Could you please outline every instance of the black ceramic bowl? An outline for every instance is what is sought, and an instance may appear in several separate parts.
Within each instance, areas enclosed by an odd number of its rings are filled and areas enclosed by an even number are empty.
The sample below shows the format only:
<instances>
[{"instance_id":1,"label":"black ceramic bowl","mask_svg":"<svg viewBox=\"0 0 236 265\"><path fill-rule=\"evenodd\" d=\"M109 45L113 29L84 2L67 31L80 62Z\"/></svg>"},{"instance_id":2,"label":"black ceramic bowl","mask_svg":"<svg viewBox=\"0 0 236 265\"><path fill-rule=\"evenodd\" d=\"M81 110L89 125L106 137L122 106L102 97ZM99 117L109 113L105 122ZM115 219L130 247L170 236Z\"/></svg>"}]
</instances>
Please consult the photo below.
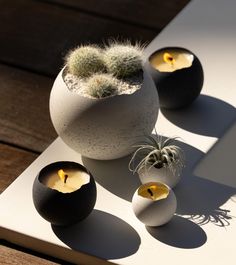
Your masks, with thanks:
<instances>
[{"instance_id":1,"label":"black ceramic bowl","mask_svg":"<svg viewBox=\"0 0 236 265\"><path fill-rule=\"evenodd\" d=\"M32 193L33 197L33 202L38 213L45 219L51 223L55 225L66 226L77 222L87 217L93 209L96 201L96 185L93 177L89 171L85 167L80 164L74 162L60 161L48 165L41 170L35 180L33 185L33 189ZM63 193L45 186L42 182L42 180L48 172L60 168L67 169L75 169L81 170L89 174L90 179L89 183L85 184L75 191L70 193Z\"/></svg>"},{"instance_id":2,"label":"black ceramic bowl","mask_svg":"<svg viewBox=\"0 0 236 265\"><path fill-rule=\"evenodd\" d=\"M190 51L184 48L176 47L166 47L156 51L150 56L145 64L145 67L152 77L155 83L158 93L159 97L160 107L168 109L175 109L184 107L190 104L197 98L201 91L203 84L204 78L203 69L201 64L198 58ZM184 68L170 72L162 72L153 67L150 62L153 57L157 54L161 52L165 53L173 50L177 52L185 52L189 54L193 55L193 59L191 67Z\"/></svg>"}]
</instances>

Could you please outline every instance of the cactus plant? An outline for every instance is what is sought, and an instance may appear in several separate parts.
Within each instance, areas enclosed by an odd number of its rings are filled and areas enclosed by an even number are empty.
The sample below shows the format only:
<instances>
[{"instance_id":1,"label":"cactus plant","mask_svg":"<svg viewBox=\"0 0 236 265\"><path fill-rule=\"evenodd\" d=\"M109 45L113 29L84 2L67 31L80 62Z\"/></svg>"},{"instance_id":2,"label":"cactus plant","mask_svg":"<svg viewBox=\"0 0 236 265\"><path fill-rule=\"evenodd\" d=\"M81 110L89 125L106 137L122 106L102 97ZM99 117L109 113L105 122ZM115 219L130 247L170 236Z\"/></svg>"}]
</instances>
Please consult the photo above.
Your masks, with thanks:
<instances>
[{"instance_id":1,"label":"cactus plant","mask_svg":"<svg viewBox=\"0 0 236 265\"><path fill-rule=\"evenodd\" d=\"M96 46L81 46L69 53L66 59L67 73L64 79L70 89L79 93L97 98L101 98L117 94L123 94L125 90L128 93L132 93L141 87L143 79L142 70L142 56L143 48L137 44L133 46L129 43L110 42L110 44L103 49Z\"/></svg>"},{"instance_id":2,"label":"cactus plant","mask_svg":"<svg viewBox=\"0 0 236 265\"><path fill-rule=\"evenodd\" d=\"M55 128L61 139L73 149L82 155L89 158L103 160L116 159L129 154L133 151L133 145L138 141L143 139L143 135L149 135L152 131L157 119L159 108L158 96L152 80L146 70L142 68L141 48L137 46L133 47L129 44L117 44L111 43L109 47L99 48L92 46L79 48L73 52L67 58L66 64L58 76L54 83L50 97L50 114ZM120 46L120 53L116 51L117 56L116 61L118 71L110 71L107 66L105 58L105 53L107 58L110 51L119 49ZM76 66L76 71L71 70L70 61L75 62L77 59L79 62ZM126 58L125 67L120 62ZM76 60L72 61L73 55Z\"/></svg>"},{"instance_id":3,"label":"cactus plant","mask_svg":"<svg viewBox=\"0 0 236 265\"><path fill-rule=\"evenodd\" d=\"M107 47L104 53L104 61L108 72L118 77L122 78L130 76L142 69L142 54L143 50L141 46L137 44L134 47L130 44L125 44L113 43L108 47Z\"/></svg>"},{"instance_id":4,"label":"cactus plant","mask_svg":"<svg viewBox=\"0 0 236 265\"><path fill-rule=\"evenodd\" d=\"M66 64L68 68L69 73L70 73L79 77L88 77L94 73L100 72L104 71L105 67L103 59L103 54L101 49L95 46L82 46L70 52L68 56L66 58Z\"/></svg>"},{"instance_id":5,"label":"cactus plant","mask_svg":"<svg viewBox=\"0 0 236 265\"><path fill-rule=\"evenodd\" d=\"M118 88L118 80L112 76L108 74L95 74L89 78L86 85L87 87L87 93L91 96L97 98L102 98L117 94Z\"/></svg>"}]
</instances>

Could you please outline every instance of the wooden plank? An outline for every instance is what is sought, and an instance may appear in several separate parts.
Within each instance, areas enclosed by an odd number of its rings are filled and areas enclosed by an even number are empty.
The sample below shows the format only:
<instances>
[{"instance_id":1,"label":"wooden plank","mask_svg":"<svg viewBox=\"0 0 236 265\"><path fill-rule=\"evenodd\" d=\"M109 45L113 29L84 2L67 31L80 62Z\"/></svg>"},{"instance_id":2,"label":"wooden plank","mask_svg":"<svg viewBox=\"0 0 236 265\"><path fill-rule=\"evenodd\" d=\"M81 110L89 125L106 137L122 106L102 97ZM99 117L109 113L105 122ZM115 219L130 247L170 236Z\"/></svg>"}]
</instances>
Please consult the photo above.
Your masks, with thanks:
<instances>
[{"instance_id":1,"label":"wooden plank","mask_svg":"<svg viewBox=\"0 0 236 265\"><path fill-rule=\"evenodd\" d=\"M14 249L15 245L7 244L7 246L5 245L1 245L0 248L0 264L9 265L15 265L19 264L30 265L47 265L66 264L70 264L66 262L59 261L53 258L49 258L52 260L48 260L46 255L42 255L32 251L27 252L29 251L24 249L20 248Z\"/></svg>"},{"instance_id":2,"label":"wooden plank","mask_svg":"<svg viewBox=\"0 0 236 265\"><path fill-rule=\"evenodd\" d=\"M0 193L4 191L23 171L26 168L36 159L38 155L34 153L25 151L14 147L9 146L5 144L0 143L0 177Z\"/></svg>"},{"instance_id":3,"label":"wooden plank","mask_svg":"<svg viewBox=\"0 0 236 265\"><path fill-rule=\"evenodd\" d=\"M41 0L43 1L60 4L78 9L84 11L109 18L112 18L121 21L138 25L142 27L144 26L149 28L154 29L160 30L176 16L176 14L191 0L167 0L169 1L157 0L116 0L111 1L109 0L100 0L98 5L98 0L88 0L84 1L72 0Z\"/></svg>"},{"instance_id":4,"label":"wooden plank","mask_svg":"<svg viewBox=\"0 0 236 265\"><path fill-rule=\"evenodd\" d=\"M0 65L0 113L0 140L39 152L43 151L56 137L56 134L50 120L48 101L49 101L49 95L53 80L49 78L10 67L2 65Z\"/></svg>"},{"instance_id":5,"label":"wooden plank","mask_svg":"<svg viewBox=\"0 0 236 265\"><path fill-rule=\"evenodd\" d=\"M63 63L63 58L69 49L83 43L101 43L105 40L112 37L128 38L132 40L148 41L156 37L157 31L142 28L137 26L129 25L125 23L95 16L71 9L53 5L47 3L30 0L20 0L16 1L0 0L0 34L1 38L0 45L0 62L3 62L19 66L46 74L51 75L56 75Z\"/></svg>"},{"instance_id":6,"label":"wooden plank","mask_svg":"<svg viewBox=\"0 0 236 265\"><path fill-rule=\"evenodd\" d=\"M22 172L26 168L36 159L38 155L34 153L0 143L0 193L4 191ZM32 265L42 265L71 264L52 257L38 253L37 252L20 247L2 240L1 239L0 246L0 264L9 265L17 264Z\"/></svg>"}]
</instances>

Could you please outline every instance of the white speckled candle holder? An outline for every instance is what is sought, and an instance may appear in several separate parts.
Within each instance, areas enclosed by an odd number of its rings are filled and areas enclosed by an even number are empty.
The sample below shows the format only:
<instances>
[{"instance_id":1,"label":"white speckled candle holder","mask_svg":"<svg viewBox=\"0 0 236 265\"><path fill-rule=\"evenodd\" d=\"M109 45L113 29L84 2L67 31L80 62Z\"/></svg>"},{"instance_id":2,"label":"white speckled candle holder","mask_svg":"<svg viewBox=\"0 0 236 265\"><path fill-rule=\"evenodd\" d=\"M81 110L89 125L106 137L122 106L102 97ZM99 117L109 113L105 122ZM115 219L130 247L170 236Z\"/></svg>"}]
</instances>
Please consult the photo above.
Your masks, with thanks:
<instances>
[{"instance_id":1,"label":"white speckled candle holder","mask_svg":"<svg viewBox=\"0 0 236 265\"><path fill-rule=\"evenodd\" d=\"M165 224L170 221L174 214L176 210L177 205L177 201L174 193L171 188L164 184L159 182L150 182L140 186L136 191L133 196L132 200L132 204L133 210L137 218L143 223L148 226L160 226Z\"/></svg>"}]
</instances>

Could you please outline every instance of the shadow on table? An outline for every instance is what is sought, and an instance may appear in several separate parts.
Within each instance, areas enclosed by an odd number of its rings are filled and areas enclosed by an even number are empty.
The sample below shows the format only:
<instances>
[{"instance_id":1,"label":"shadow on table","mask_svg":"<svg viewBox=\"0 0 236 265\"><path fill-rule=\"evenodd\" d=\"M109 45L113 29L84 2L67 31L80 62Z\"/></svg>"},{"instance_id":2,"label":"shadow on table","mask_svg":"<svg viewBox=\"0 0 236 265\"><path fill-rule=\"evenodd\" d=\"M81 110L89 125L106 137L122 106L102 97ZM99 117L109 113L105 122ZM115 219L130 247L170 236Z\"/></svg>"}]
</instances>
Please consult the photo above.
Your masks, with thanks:
<instances>
[{"instance_id":1,"label":"shadow on table","mask_svg":"<svg viewBox=\"0 0 236 265\"><path fill-rule=\"evenodd\" d=\"M201 160L198 164L194 170L195 175L200 176L206 179L212 180L225 185L236 188L236 181L235 162L236 139L235 141L236 134L236 119L234 123L227 131L217 142L207 153Z\"/></svg>"},{"instance_id":2,"label":"shadow on table","mask_svg":"<svg viewBox=\"0 0 236 265\"><path fill-rule=\"evenodd\" d=\"M205 154L196 148L185 143L178 141L178 145L184 150L186 158L186 166L183 171L181 181L174 190L178 201L177 214L186 216L197 224L202 225L211 222L219 226L224 226L229 225L231 220L230 211L221 207L230 197L236 193L236 189L226 183L227 177L227 169L225 169L225 175L221 177L224 184L216 183L220 181L216 179L212 175L208 175L208 179L195 174L194 170L198 162L203 158ZM128 169L128 165L130 158L129 156L120 159L108 161L102 161L90 159L83 157L82 159L85 166L91 171L94 176L96 181L106 189L118 196L131 202L133 194L140 184L138 176L131 173ZM220 165L219 161L215 161L217 165ZM210 166L216 166L214 163ZM223 156L227 157L226 154Z\"/></svg>"},{"instance_id":3,"label":"shadow on table","mask_svg":"<svg viewBox=\"0 0 236 265\"><path fill-rule=\"evenodd\" d=\"M213 97L201 94L194 103L185 108L177 110L173 110L161 109L162 114L171 122L179 127L191 132L202 135L210 136L219 138L231 124L235 120L236 116L235 107L223 101Z\"/></svg>"},{"instance_id":4,"label":"shadow on table","mask_svg":"<svg viewBox=\"0 0 236 265\"><path fill-rule=\"evenodd\" d=\"M214 177L214 175L210 175L210 171L206 171L209 173L207 180L205 176L201 178L201 174L195 175L195 166L204 155L201 151L191 146L181 142L177 143L185 151L187 162L186 166L183 172L181 181L174 190L177 198L177 207L176 214L168 224L160 227L146 227L147 231L156 239L168 245L180 248L197 248L204 244L207 240L207 236L202 228L204 224L211 223L220 227L230 226L230 222L233 217L230 214L230 210L223 207L223 206L230 198L236 194L236 178L234 178L234 182L232 187L232 177L228 178L226 174L231 174L231 171L227 171L227 168L224 169L224 173L221 177L221 183L218 183L219 179ZM222 166L221 162L216 160L209 166ZM226 154L222 154L222 155L227 157Z\"/></svg>"},{"instance_id":5,"label":"shadow on table","mask_svg":"<svg viewBox=\"0 0 236 265\"><path fill-rule=\"evenodd\" d=\"M83 157L82 158L83 163L85 166L92 174L97 182L102 186L114 194L126 200L131 201L134 193L141 183L137 175L134 175L129 171L128 166L131 156L127 156L122 158L114 160L96 160Z\"/></svg>"},{"instance_id":6,"label":"shadow on table","mask_svg":"<svg viewBox=\"0 0 236 265\"><path fill-rule=\"evenodd\" d=\"M230 215L230 211L221 206L236 193L236 188L229 185L227 187L227 174L230 174L225 167L224 174L222 176L221 183L218 183L219 179L214 178L214 175L208 175L208 179L201 177L201 174L195 175L195 166L204 155L201 151L187 144L178 142L185 152L187 161L186 162L186 166L183 171L181 182L176 187L174 191L176 195L178 203L177 210L177 214L182 215L187 215L189 219L200 225L203 225L209 222L214 223L215 225L223 227L229 225L232 218ZM215 161L215 163L209 166L219 166L220 161Z\"/></svg>"},{"instance_id":7,"label":"shadow on table","mask_svg":"<svg viewBox=\"0 0 236 265\"><path fill-rule=\"evenodd\" d=\"M93 212L84 220L72 226L65 227L61 227L52 225L52 229L58 238L68 246L74 250L86 253L105 259L117 259L129 256L137 252L141 242L141 240L137 232L128 224L121 219L105 212L97 210L93 210Z\"/></svg>"},{"instance_id":8,"label":"shadow on table","mask_svg":"<svg viewBox=\"0 0 236 265\"><path fill-rule=\"evenodd\" d=\"M175 247L189 249L196 248L202 246L207 240L207 236L203 229L198 225L191 221L179 216L174 216L172 220L167 224L163 226L159 227L150 227L146 226L147 231L155 238L165 244Z\"/></svg>"}]
</instances>

